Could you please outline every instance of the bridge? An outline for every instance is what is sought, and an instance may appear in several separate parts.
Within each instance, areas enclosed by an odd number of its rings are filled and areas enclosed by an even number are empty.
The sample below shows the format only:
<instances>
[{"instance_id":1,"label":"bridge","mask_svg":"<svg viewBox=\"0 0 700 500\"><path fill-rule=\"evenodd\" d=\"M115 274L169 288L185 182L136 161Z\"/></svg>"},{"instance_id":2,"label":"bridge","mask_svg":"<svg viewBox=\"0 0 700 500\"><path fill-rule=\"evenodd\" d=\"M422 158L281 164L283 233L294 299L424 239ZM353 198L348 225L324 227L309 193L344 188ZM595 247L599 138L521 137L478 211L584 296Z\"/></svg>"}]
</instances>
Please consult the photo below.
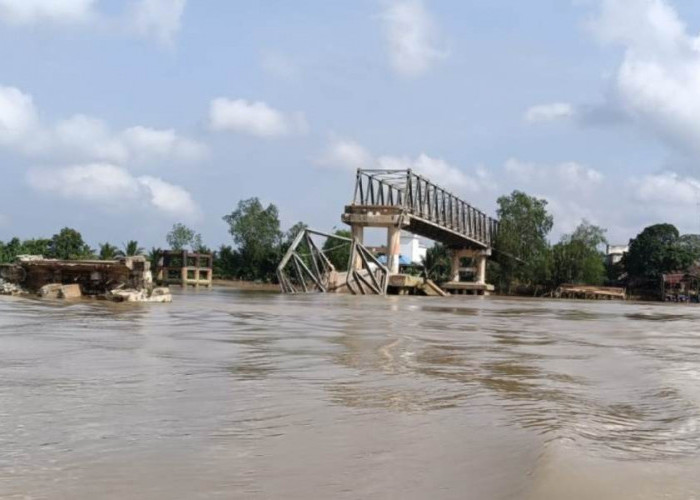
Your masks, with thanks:
<instances>
[{"instance_id":1,"label":"bridge","mask_svg":"<svg viewBox=\"0 0 700 500\"><path fill-rule=\"evenodd\" d=\"M473 292L485 293L493 289L486 281L486 260L490 256L498 230L498 221L479 210L450 192L411 170L397 170L357 169L353 203L346 206L341 220L351 226L353 240L363 243L365 227L387 227L387 266L391 274L399 273L400 233L404 230L444 244L450 248L452 256L452 281L445 287L455 293ZM475 282L460 282L460 261L466 257L476 263Z\"/></svg>"}]
</instances>

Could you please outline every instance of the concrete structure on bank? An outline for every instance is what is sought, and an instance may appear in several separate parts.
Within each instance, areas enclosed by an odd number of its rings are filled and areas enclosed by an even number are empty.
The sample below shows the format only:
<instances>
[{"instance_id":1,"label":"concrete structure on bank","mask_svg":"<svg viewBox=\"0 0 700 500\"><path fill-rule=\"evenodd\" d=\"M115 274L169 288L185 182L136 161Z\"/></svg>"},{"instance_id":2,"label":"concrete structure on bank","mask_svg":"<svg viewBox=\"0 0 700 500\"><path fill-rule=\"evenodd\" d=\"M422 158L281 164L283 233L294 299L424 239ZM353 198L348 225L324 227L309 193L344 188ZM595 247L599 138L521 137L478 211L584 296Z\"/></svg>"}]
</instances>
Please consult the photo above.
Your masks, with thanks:
<instances>
[{"instance_id":1,"label":"concrete structure on bank","mask_svg":"<svg viewBox=\"0 0 700 500\"><path fill-rule=\"evenodd\" d=\"M112 260L67 260L45 259L41 256L19 256L13 264L0 265L0 281L3 286L0 293L15 295L31 294L50 299L77 299L81 297L103 298L120 301L128 297L129 301L150 302L170 302L172 298L168 289L154 289L149 261L143 256L130 256Z\"/></svg>"},{"instance_id":2,"label":"concrete structure on bank","mask_svg":"<svg viewBox=\"0 0 700 500\"><path fill-rule=\"evenodd\" d=\"M213 256L209 254L194 253L186 250L181 250L173 251L162 251L159 256L156 267L156 279L159 284L166 285L180 285L184 287L190 286L211 288L213 280Z\"/></svg>"},{"instance_id":3,"label":"concrete structure on bank","mask_svg":"<svg viewBox=\"0 0 700 500\"><path fill-rule=\"evenodd\" d=\"M403 230L444 244L452 250L452 280L442 286L451 293L467 293L488 294L494 287L486 283L486 262L491 253L498 227L498 221L490 217L427 179L408 170L368 170L358 169L353 202L345 207L341 220L350 226L353 239L362 245L364 238L364 227L387 228L387 266L391 274L399 273L399 257L401 253L401 234ZM462 281L461 276L464 269L461 265L462 258L470 258L475 268L474 281ZM353 264L357 270L361 264L356 259Z\"/></svg>"}]
</instances>

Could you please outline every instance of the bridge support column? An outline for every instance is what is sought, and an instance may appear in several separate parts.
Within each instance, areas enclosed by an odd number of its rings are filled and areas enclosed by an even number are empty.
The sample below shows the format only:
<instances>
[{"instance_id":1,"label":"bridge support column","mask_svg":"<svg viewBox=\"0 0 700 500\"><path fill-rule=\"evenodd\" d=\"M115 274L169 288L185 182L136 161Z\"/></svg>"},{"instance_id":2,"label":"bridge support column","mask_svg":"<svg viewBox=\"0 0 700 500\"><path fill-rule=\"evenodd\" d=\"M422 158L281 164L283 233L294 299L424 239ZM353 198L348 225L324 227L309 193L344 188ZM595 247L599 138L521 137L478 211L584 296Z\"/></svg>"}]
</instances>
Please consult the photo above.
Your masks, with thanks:
<instances>
[{"instance_id":1,"label":"bridge support column","mask_svg":"<svg viewBox=\"0 0 700 500\"><path fill-rule=\"evenodd\" d=\"M360 244L364 244L364 226L357 224L351 224L351 234L353 239ZM362 270L362 261L360 256L356 256L353 263L353 268L356 270Z\"/></svg>"},{"instance_id":2,"label":"bridge support column","mask_svg":"<svg viewBox=\"0 0 700 500\"><path fill-rule=\"evenodd\" d=\"M490 249L481 250L469 249L453 249L451 252L451 281L442 285L449 293L458 294L471 294L488 295L493 289L492 285L487 284L486 279L486 272L487 260L491 253ZM474 281L462 281L460 278L460 271L472 271L474 275ZM461 268L461 258L468 258L472 259L473 267L467 268Z\"/></svg>"},{"instance_id":3,"label":"bridge support column","mask_svg":"<svg viewBox=\"0 0 700 500\"><path fill-rule=\"evenodd\" d=\"M399 274L400 244L400 240L401 228L398 226L387 226L387 266L391 274Z\"/></svg>"},{"instance_id":4,"label":"bridge support column","mask_svg":"<svg viewBox=\"0 0 700 500\"><path fill-rule=\"evenodd\" d=\"M481 252L474 257L476 261L476 283L482 285L486 285L486 272L487 256L485 252Z\"/></svg>"},{"instance_id":5,"label":"bridge support column","mask_svg":"<svg viewBox=\"0 0 700 500\"><path fill-rule=\"evenodd\" d=\"M462 257L462 251L454 250L451 253L451 269L450 278L452 282L460 282L460 270L461 266L460 262Z\"/></svg>"}]
</instances>

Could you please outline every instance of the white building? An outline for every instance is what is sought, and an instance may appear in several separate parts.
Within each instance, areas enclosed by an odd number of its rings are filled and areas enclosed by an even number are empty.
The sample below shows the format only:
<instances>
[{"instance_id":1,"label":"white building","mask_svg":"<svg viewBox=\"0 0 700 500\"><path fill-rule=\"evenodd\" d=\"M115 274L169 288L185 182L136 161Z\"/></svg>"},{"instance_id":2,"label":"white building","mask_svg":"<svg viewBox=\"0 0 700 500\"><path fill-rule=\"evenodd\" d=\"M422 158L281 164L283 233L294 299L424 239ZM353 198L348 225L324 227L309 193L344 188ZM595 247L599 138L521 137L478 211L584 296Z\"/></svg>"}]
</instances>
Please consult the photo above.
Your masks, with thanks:
<instances>
[{"instance_id":1,"label":"white building","mask_svg":"<svg viewBox=\"0 0 700 500\"><path fill-rule=\"evenodd\" d=\"M416 235L411 233L403 232L402 231L400 239L400 253L403 258L402 260L408 262L420 265L427 252L427 247L421 239Z\"/></svg>"},{"instance_id":2,"label":"white building","mask_svg":"<svg viewBox=\"0 0 700 500\"><path fill-rule=\"evenodd\" d=\"M629 251L629 245L608 245L606 252L606 257L608 264L613 265L619 263L622 259L623 255Z\"/></svg>"}]
</instances>

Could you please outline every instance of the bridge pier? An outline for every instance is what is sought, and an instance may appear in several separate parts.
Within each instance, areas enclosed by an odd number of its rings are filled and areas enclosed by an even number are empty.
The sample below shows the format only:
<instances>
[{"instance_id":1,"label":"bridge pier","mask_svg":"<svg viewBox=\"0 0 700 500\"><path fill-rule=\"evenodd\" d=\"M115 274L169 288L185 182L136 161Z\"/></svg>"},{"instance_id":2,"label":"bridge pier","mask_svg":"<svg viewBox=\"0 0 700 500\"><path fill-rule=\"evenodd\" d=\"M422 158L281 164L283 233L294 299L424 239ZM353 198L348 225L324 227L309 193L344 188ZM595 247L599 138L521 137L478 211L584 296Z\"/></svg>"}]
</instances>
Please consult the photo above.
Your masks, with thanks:
<instances>
[{"instance_id":1,"label":"bridge pier","mask_svg":"<svg viewBox=\"0 0 700 500\"><path fill-rule=\"evenodd\" d=\"M391 274L399 274L400 246L400 240L401 228L398 226L387 226L387 266Z\"/></svg>"},{"instance_id":2,"label":"bridge pier","mask_svg":"<svg viewBox=\"0 0 700 500\"><path fill-rule=\"evenodd\" d=\"M453 249L451 255L451 281L445 284L442 288L453 294L473 294L488 295L493 289L492 285L487 284L486 279L486 268L487 260L491 253L490 249L481 250L469 249ZM468 268L474 272L475 277L474 281L461 281L460 272L466 268L461 268L461 260L464 258L471 258L474 264L474 268Z\"/></svg>"},{"instance_id":3,"label":"bridge pier","mask_svg":"<svg viewBox=\"0 0 700 500\"><path fill-rule=\"evenodd\" d=\"M351 224L351 230L352 238L360 244L364 244L364 226L357 224ZM363 266L361 257L359 255L355 257L353 264L353 269L358 270L362 270Z\"/></svg>"}]
</instances>

